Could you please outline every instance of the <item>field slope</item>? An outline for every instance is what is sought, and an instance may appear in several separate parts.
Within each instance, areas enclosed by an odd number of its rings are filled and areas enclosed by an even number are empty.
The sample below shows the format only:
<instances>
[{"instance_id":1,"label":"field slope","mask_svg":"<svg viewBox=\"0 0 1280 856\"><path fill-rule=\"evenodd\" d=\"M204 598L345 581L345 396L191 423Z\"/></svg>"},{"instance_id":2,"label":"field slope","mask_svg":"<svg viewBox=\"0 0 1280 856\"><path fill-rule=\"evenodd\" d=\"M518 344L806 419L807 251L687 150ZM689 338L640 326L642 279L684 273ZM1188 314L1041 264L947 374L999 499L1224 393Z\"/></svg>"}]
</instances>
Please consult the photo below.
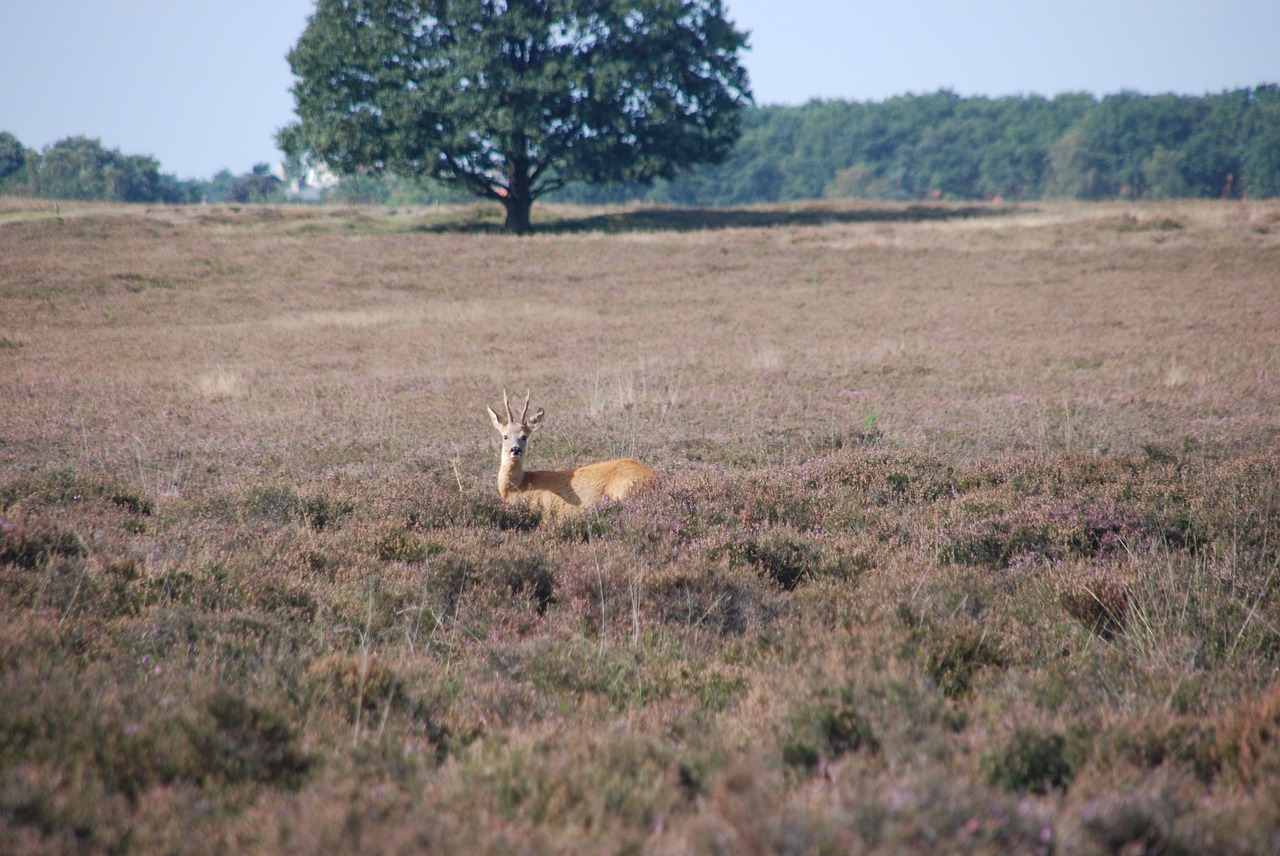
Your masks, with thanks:
<instances>
[{"instance_id":1,"label":"field slope","mask_svg":"<svg viewBox=\"0 0 1280 856\"><path fill-rule=\"evenodd\" d=\"M1260 202L1021 206L824 206L719 212L546 208L543 232L523 240L494 233L488 209L127 208L0 199L0 853L804 853L1280 853L1280 270L1280 204ZM567 466L626 454L649 463L662 479L655 491L559 525L496 499L497 440L485 411L506 389L547 409L528 466Z\"/></svg>"}]
</instances>

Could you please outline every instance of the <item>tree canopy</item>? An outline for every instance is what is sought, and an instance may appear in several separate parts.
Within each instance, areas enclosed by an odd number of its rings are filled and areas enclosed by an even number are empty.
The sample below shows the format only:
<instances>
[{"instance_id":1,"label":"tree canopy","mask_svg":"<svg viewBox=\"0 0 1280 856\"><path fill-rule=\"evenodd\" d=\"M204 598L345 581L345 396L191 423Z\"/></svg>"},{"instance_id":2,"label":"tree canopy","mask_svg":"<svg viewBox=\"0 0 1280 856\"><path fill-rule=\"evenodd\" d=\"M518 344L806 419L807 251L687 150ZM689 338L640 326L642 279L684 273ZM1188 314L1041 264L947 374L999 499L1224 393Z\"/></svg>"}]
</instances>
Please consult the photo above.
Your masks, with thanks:
<instances>
[{"instance_id":1,"label":"tree canopy","mask_svg":"<svg viewBox=\"0 0 1280 856\"><path fill-rule=\"evenodd\" d=\"M530 207L535 199L570 182L629 182L643 185L695 164L722 162L739 136L740 111L751 99L746 73L738 58L747 38L727 20L721 0L321 0L288 60L297 79L293 89L299 121L280 131L279 144L289 156L317 160L342 173L366 171L430 178L463 186L505 205L509 230L528 232Z\"/></svg>"}]
</instances>

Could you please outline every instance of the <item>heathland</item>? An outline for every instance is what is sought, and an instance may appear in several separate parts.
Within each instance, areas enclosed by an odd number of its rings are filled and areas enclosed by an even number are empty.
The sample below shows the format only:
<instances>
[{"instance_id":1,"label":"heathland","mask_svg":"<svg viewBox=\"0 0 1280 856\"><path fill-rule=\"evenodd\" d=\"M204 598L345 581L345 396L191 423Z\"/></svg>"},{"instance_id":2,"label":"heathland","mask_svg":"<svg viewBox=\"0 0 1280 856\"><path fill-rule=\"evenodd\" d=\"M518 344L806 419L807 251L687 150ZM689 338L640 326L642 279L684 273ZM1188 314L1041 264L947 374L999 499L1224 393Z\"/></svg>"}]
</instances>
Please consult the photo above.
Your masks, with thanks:
<instances>
[{"instance_id":1,"label":"heathland","mask_svg":"<svg viewBox=\"0 0 1280 856\"><path fill-rule=\"evenodd\" d=\"M712 211L546 207L534 237L498 235L494 210L462 209L142 208L0 199L0 850L6 853L635 852L1274 853L1280 851L1280 224L1279 202L975 205L815 205ZM497 439L485 411L506 389L548 411L527 466L564 467L627 454L660 474L655 490L561 524L497 500Z\"/></svg>"}]
</instances>

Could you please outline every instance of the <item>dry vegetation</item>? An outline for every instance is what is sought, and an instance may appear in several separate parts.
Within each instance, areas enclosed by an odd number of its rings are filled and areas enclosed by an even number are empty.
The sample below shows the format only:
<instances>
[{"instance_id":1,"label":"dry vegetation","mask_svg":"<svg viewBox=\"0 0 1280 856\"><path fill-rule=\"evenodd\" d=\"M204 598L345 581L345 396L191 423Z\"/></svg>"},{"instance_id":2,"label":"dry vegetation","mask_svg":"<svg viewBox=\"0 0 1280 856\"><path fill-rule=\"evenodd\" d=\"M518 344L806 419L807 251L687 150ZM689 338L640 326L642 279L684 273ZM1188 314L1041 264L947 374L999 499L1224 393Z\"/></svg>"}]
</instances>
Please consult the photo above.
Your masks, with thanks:
<instances>
[{"instance_id":1,"label":"dry vegetation","mask_svg":"<svg viewBox=\"0 0 1280 856\"><path fill-rule=\"evenodd\" d=\"M496 211L128 209L0 200L0 851L7 853L636 852L1276 853L1280 848L1280 203L1000 208L817 207L720 212L546 210L545 232L524 240L491 233ZM663 485L639 499L551 527L496 500L496 440L484 409L503 389L530 390L549 414L529 464L545 468L628 454L654 466Z\"/></svg>"}]
</instances>

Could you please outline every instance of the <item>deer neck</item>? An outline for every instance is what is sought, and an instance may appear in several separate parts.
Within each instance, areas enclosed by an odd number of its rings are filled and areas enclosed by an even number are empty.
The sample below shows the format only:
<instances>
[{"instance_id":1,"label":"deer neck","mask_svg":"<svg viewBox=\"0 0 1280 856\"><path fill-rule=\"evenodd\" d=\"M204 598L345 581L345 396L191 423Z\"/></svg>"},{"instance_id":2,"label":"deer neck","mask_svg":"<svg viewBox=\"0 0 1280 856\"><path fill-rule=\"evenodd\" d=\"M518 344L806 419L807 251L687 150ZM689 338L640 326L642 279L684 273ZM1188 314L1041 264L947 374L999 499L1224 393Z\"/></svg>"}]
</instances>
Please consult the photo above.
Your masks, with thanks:
<instances>
[{"instance_id":1,"label":"deer neck","mask_svg":"<svg viewBox=\"0 0 1280 856\"><path fill-rule=\"evenodd\" d=\"M509 456L505 456L501 462L498 477L498 490L502 499L506 500L510 494L519 492L525 480L525 475L522 459L514 459Z\"/></svg>"}]
</instances>

